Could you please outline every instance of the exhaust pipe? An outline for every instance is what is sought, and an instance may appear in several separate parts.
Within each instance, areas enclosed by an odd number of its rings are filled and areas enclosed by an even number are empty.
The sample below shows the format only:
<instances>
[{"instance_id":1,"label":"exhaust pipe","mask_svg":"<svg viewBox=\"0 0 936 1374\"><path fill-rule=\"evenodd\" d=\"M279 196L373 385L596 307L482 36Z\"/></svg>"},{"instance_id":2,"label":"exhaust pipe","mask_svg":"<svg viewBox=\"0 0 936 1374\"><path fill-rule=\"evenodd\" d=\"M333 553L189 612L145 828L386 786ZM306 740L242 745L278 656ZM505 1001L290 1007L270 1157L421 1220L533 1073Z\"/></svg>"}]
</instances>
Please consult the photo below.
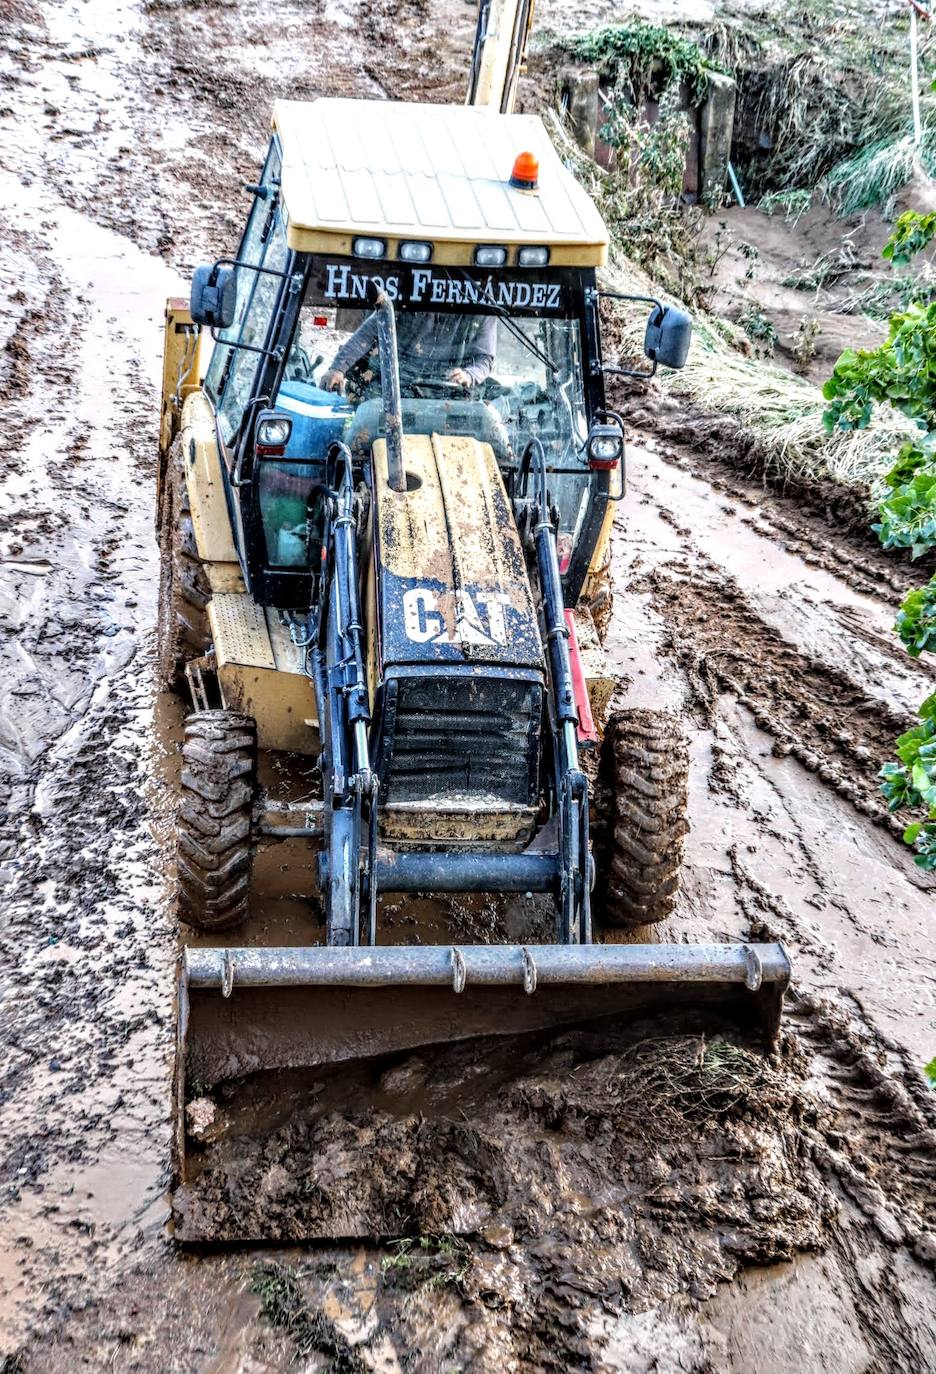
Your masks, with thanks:
<instances>
[{"instance_id":1,"label":"exhaust pipe","mask_svg":"<svg viewBox=\"0 0 936 1374\"><path fill-rule=\"evenodd\" d=\"M406 480L402 448L402 417L399 363L394 305L385 291L377 291L373 298L377 324L378 348L380 361L382 397L385 417L388 471L388 484L393 491L406 492Z\"/></svg>"}]
</instances>

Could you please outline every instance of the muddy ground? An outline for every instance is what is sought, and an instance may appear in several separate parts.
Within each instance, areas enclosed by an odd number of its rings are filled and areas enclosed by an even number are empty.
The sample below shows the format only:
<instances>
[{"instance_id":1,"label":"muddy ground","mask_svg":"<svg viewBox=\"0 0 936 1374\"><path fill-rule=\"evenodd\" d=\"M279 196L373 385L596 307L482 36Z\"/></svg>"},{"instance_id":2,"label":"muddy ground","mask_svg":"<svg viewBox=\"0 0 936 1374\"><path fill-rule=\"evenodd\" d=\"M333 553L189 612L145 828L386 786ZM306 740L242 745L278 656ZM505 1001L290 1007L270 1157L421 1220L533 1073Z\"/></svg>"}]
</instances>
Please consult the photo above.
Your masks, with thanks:
<instances>
[{"instance_id":1,"label":"muddy ground","mask_svg":"<svg viewBox=\"0 0 936 1374\"><path fill-rule=\"evenodd\" d=\"M197 263L233 246L275 94L461 97L474 15L468 4L295 0L279 6L158 0L0 0L0 377L5 441L0 454L0 741L3 913L0 944L0 1368L6 1374L101 1370L171 1371L396 1370L918 1371L936 1369L933 1214L936 1114L920 1068L934 1053L933 881L917 871L881 811L874 774L933 677L903 654L889 628L908 571L801 500L766 492L732 466L730 450L654 439L652 403L630 451L630 491L614 537L615 611L608 638L624 704L673 706L692 734L692 828L676 938L783 938L797 969L780 1059L769 1065L711 1027L671 1020L613 1040L574 1034L528 1043L507 1071L496 1050L469 1064L462 1051L398 1066L372 1116L337 1111L328 1136L336 1174L373 1158L361 1206L400 1226L398 1244L180 1253L166 1234L175 943L165 850L178 713L152 691L156 566L152 513L162 303ZM248 1197L276 1208L319 1169L321 1120L299 1113L244 1160ZM280 899L297 904L295 879L283 875ZM543 23L570 10L544 4Z\"/></svg>"}]
</instances>

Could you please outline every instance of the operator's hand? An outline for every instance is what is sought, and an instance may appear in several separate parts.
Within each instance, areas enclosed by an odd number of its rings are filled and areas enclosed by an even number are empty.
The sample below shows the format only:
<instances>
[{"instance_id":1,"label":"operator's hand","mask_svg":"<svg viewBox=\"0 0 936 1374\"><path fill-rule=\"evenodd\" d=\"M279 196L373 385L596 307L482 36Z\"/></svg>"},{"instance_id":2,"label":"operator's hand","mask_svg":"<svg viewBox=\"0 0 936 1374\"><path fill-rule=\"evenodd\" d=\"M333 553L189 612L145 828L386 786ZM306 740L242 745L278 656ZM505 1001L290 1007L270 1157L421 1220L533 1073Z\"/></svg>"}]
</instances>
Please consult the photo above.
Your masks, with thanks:
<instances>
[{"instance_id":1,"label":"operator's hand","mask_svg":"<svg viewBox=\"0 0 936 1374\"><path fill-rule=\"evenodd\" d=\"M332 392L341 392L345 379L345 375L342 371L332 368L327 371L323 376L321 382L322 389Z\"/></svg>"},{"instance_id":2,"label":"operator's hand","mask_svg":"<svg viewBox=\"0 0 936 1374\"><path fill-rule=\"evenodd\" d=\"M467 388L472 385L472 379L469 373L463 369L456 367L447 373L447 380L461 386Z\"/></svg>"}]
</instances>

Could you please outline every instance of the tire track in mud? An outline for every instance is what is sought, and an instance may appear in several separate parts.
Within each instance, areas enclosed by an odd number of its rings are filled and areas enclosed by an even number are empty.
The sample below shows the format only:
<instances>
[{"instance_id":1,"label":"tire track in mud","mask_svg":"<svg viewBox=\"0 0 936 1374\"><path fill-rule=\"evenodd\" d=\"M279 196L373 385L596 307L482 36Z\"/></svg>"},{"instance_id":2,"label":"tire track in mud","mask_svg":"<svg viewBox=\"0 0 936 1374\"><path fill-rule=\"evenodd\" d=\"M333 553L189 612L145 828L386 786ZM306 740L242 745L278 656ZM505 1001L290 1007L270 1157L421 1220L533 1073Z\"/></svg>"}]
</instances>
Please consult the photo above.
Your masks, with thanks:
<instances>
[{"instance_id":1,"label":"tire track in mud","mask_svg":"<svg viewBox=\"0 0 936 1374\"><path fill-rule=\"evenodd\" d=\"M899 1052L896 1058L870 1026L858 1031L850 1015L825 999L802 993L787 1000L786 1027L808 1056L811 1077L831 1106L829 1118L808 1143L814 1164L841 1195L850 1223L833 1228L831 1246L842 1259L862 1334L875 1356L875 1369L894 1374L936 1368L936 1322L931 1311L921 1311L919 1321L907 1320L908 1297L919 1296L927 1307L936 1260L936 1108L932 1092Z\"/></svg>"},{"instance_id":2,"label":"tire track in mud","mask_svg":"<svg viewBox=\"0 0 936 1374\"><path fill-rule=\"evenodd\" d=\"M797 473L778 465L775 458L759 451L751 437L745 435L736 416L704 414L687 399L666 396L652 383L647 388L624 389L612 384L609 392L610 402L635 430L653 435L661 444L661 455L674 466L695 474L714 487L736 496L744 504L765 502L778 517L779 529L787 511L795 531L805 536L814 553L831 545L835 559L844 546L860 561L882 569L884 580L900 579L893 569L903 564L912 578L920 567L936 567L936 560L928 559L914 565L907 552L875 550L870 529L872 513L866 489L859 484L847 485L822 474Z\"/></svg>"},{"instance_id":3,"label":"tire track in mud","mask_svg":"<svg viewBox=\"0 0 936 1374\"><path fill-rule=\"evenodd\" d=\"M826 1246L836 1256L853 1300L853 1313L875 1370L895 1374L936 1369L936 1320L930 1300L936 1263L936 1099L906 1047L882 1032L853 993L841 987L836 1001L803 988L795 979L784 1009L782 1045L808 1076L808 1093L818 1109L802 1126L803 1147L835 1202L836 1218L827 1233ZM786 941L796 970L806 952L817 970L835 978L831 949L815 941L783 898L758 881L732 845L729 850L739 903L750 924L745 939ZM908 1321L908 1306L917 1300L920 1308L917 1319Z\"/></svg>"},{"instance_id":4,"label":"tire track in mud","mask_svg":"<svg viewBox=\"0 0 936 1374\"><path fill-rule=\"evenodd\" d=\"M830 573L862 595L880 597L884 586L902 598L927 560L899 572L901 554L873 551L871 527L874 511L867 505L867 527L862 536L835 531L833 523L800 505L793 516L785 514L785 508L794 506L794 499L770 488L746 483L735 473L724 474L725 463L713 457L701 467L697 454L662 445L658 450L664 462L705 483L740 506L741 510L723 507L760 533L772 537L777 546L799 558L804 564Z\"/></svg>"},{"instance_id":5,"label":"tire track in mud","mask_svg":"<svg viewBox=\"0 0 936 1374\"><path fill-rule=\"evenodd\" d=\"M750 606L739 584L699 551L691 561L682 557L636 581L635 588L649 591L654 609L664 618L671 636L665 647L675 656L688 680L696 703L710 716L718 693L726 690L752 712L756 724L774 738L774 755L790 755L859 811L898 836L906 823L888 813L879 793L878 769L892 755L894 739L914 722L906 714L869 695L845 673L820 662L791 645Z\"/></svg>"}]
</instances>

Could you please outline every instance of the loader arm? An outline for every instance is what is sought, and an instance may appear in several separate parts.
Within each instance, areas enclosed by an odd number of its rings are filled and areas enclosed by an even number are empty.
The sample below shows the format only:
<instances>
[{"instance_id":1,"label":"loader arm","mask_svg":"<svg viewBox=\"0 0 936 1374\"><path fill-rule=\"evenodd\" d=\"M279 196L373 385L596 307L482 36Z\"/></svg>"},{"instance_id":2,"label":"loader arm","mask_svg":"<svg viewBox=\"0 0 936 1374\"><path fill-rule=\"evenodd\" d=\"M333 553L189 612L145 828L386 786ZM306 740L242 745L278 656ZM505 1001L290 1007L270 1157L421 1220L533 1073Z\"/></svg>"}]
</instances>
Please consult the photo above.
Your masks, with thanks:
<instances>
[{"instance_id":1,"label":"loader arm","mask_svg":"<svg viewBox=\"0 0 936 1374\"><path fill-rule=\"evenodd\" d=\"M527 44L532 24L534 0L480 0L479 11L469 76L466 104L491 108L509 114L513 109L520 75L525 61Z\"/></svg>"}]
</instances>

